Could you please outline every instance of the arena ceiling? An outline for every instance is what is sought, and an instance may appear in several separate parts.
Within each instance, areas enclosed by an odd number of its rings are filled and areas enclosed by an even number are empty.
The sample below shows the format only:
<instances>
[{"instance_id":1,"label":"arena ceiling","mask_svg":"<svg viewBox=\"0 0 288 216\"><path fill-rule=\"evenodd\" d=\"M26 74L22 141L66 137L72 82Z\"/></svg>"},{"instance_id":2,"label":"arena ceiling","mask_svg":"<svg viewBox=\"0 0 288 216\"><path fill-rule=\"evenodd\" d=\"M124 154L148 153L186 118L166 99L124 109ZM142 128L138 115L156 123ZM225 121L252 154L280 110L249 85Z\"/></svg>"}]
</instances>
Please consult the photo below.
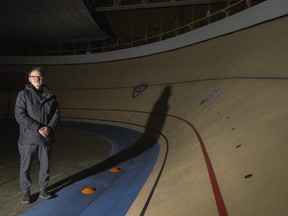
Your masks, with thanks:
<instances>
[{"instance_id":1,"label":"arena ceiling","mask_svg":"<svg viewBox=\"0 0 288 216\"><path fill-rule=\"evenodd\" d=\"M81 39L85 40L96 39L104 39L108 35L104 33L90 14L83 1L84 0L27 0L23 1L13 0L0 0L0 39L1 43L5 43L7 41L42 41L63 40L68 38L72 40L76 40Z\"/></svg>"}]
</instances>

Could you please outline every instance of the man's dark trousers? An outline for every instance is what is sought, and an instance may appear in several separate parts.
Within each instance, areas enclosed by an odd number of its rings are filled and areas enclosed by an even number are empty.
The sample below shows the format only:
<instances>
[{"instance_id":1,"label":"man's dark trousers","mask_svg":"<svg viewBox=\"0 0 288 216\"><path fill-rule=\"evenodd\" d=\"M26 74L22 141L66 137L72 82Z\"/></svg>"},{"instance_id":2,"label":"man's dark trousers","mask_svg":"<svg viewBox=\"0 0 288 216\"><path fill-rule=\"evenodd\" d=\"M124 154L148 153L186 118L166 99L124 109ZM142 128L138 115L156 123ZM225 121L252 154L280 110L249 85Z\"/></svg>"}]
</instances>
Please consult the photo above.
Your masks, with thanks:
<instances>
[{"instance_id":1,"label":"man's dark trousers","mask_svg":"<svg viewBox=\"0 0 288 216\"><path fill-rule=\"evenodd\" d=\"M50 150L50 146L48 145L42 145L28 144L22 145L24 144L18 144L18 146L20 154L20 186L23 191L28 190L30 190L30 188L32 184L30 173L30 169L33 161L37 156L38 158L40 167L39 172L39 182L40 188L46 189L45 188L47 187L49 178L50 170L49 171Z\"/></svg>"}]
</instances>

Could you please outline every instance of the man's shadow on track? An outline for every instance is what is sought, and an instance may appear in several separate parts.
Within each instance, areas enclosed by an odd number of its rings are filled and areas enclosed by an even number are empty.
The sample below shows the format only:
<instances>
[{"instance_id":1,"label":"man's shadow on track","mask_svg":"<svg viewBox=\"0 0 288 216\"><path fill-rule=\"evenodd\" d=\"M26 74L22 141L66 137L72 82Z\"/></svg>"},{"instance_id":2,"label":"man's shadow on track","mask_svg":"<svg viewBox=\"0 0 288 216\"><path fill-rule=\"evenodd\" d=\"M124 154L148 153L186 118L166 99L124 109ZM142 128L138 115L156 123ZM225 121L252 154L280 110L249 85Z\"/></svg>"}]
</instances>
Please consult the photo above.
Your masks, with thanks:
<instances>
[{"instance_id":1,"label":"man's shadow on track","mask_svg":"<svg viewBox=\"0 0 288 216\"><path fill-rule=\"evenodd\" d=\"M163 90L161 95L154 105L147 122L144 133L137 142L133 145L115 154L103 161L89 168L70 176L55 183L46 188L54 194L61 189L76 182L80 180L104 171L141 154L156 144L160 136L166 120L166 115L169 109L168 101L171 95L171 86L166 86Z\"/></svg>"}]
</instances>

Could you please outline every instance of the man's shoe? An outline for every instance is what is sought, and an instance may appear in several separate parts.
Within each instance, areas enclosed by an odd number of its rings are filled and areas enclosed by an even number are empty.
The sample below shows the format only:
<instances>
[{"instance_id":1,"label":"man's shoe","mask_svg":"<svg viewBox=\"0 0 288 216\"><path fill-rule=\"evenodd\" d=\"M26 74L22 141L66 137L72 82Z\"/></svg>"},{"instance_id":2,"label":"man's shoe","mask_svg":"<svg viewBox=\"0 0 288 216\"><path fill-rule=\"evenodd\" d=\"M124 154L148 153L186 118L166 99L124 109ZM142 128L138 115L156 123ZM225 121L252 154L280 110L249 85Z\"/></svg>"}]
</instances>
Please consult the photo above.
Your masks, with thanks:
<instances>
[{"instance_id":1,"label":"man's shoe","mask_svg":"<svg viewBox=\"0 0 288 216\"><path fill-rule=\"evenodd\" d=\"M43 199L49 199L53 196L51 194L46 191L46 189L41 189L39 193L39 197L41 197Z\"/></svg>"},{"instance_id":2,"label":"man's shoe","mask_svg":"<svg viewBox=\"0 0 288 216\"><path fill-rule=\"evenodd\" d=\"M25 193L25 194L21 202L25 204L27 204L31 203L32 198L30 194L30 192L28 189Z\"/></svg>"}]
</instances>

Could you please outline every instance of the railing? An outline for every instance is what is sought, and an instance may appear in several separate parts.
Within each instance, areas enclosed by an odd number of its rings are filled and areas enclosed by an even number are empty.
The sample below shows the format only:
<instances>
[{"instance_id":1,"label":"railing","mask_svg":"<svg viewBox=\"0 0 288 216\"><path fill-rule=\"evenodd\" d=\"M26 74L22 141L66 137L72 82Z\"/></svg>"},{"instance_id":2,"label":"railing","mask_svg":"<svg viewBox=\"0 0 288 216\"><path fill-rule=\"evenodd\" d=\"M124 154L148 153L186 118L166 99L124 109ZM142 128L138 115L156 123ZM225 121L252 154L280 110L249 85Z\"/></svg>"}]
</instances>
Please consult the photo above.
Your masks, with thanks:
<instances>
[{"instance_id":1,"label":"railing","mask_svg":"<svg viewBox=\"0 0 288 216\"><path fill-rule=\"evenodd\" d=\"M230 9L234 8L234 7L239 5L247 1L245 0L241 0L225 8L211 14L209 13L204 17L190 23L166 32L152 36L148 37L146 37L143 39L138 40L129 42L127 43L123 43L117 46L117 48L122 47L129 48L133 47L138 44L143 45L159 41L173 37L179 35L179 31L181 35L182 34L193 30L200 27L204 26L204 25L212 23L212 18L215 17L220 14L224 13L225 17L224 18L228 17ZM113 48L113 46L109 46L105 48ZM213 20L213 22L220 20L218 18L217 20Z\"/></svg>"},{"instance_id":2,"label":"railing","mask_svg":"<svg viewBox=\"0 0 288 216\"><path fill-rule=\"evenodd\" d=\"M57 48L59 50L47 49L40 50L35 51L31 48L28 50L4 51L0 51L0 55L13 56L47 56L70 55L89 54L98 53L116 50L130 48L148 44L174 37L180 34L186 33L214 22L246 9L249 6L250 0L239 0L239 1L224 8L216 12L212 13L208 10L206 16L184 25L175 29L151 36L145 35L144 38L124 43L119 43L118 39L114 39L99 41L93 41L77 43L70 44L70 47L65 47L61 45L61 49Z\"/></svg>"}]
</instances>

